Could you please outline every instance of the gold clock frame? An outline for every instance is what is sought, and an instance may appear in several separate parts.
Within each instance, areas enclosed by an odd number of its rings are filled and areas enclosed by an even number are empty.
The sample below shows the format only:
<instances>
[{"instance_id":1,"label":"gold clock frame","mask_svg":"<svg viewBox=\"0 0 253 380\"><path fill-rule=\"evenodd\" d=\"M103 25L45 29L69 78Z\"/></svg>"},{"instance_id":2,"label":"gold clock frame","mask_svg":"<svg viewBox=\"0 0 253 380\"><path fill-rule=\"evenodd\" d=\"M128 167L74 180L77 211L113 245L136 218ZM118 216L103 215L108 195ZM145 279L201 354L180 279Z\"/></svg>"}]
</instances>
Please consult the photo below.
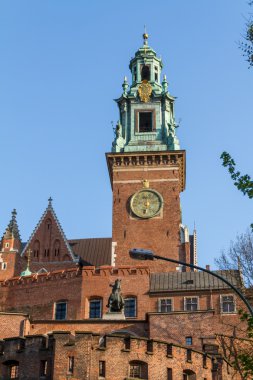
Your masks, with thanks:
<instances>
[{"instance_id":1,"label":"gold clock frame","mask_svg":"<svg viewBox=\"0 0 253 380\"><path fill-rule=\"evenodd\" d=\"M133 194L130 201L130 207L131 211L134 215L135 216L141 219L150 219L159 215L161 212L164 203L162 195L157 191L153 189L147 188L142 188L142 189ZM160 206L157 212L151 215L144 215L137 212L136 211L133 205L133 203L136 197L143 192L147 192L155 194L159 198L160 204Z\"/></svg>"}]
</instances>

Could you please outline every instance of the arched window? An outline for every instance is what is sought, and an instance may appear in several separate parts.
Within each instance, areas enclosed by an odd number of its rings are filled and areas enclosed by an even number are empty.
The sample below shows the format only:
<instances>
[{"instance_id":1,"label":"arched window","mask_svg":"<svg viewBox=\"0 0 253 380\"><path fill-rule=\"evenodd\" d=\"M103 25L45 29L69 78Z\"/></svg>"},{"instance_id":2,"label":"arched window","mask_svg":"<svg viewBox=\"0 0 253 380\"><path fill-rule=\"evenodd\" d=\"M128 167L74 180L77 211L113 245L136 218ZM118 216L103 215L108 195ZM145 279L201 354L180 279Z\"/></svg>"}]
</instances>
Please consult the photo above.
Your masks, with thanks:
<instances>
[{"instance_id":1,"label":"arched window","mask_svg":"<svg viewBox=\"0 0 253 380\"><path fill-rule=\"evenodd\" d=\"M45 228L46 226L46 230L50 231L51 230L52 222L50 218L49 217L46 221Z\"/></svg>"},{"instance_id":2,"label":"arched window","mask_svg":"<svg viewBox=\"0 0 253 380\"><path fill-rule=\"evenodd\" d=\"M184 370L183 373L183 380L194 380L198 379L196 377L196 373L191 370Z\"/></svg>"},{"instance_id":3,"label":"arched window","mask_svg":"<svg viewBox=\"0 0 253 380\"><path fill-rule=\"evenodd\" d=\"M33 247L33 256L34 258L38 258L40 253L40 244L39 240L35 240Z\"/></svg>"},{"instance_id":4,"label":"arched window","mask_svg":"<svg viewBox=\"0 0 253 380\"><path fill-rule=\"evenodd\" d=\"M147 363L140 361L131 361L129 364L129 377L131 378L144 379L148 379L148 367Z\"/></svg>"},{"instance_id":5,"label":"arched window","mask_svg":"<svg viewBox=\"0 0 253 380\"><path fill-rule=\"evenodd\" d=\"M142 81L145 80L150 81L150 70L149 66L145 65L142 67L141 74Z\"/></svg>"},{"instance_id":6,"label":"arched window","mask_svg":"<svg viewBox=\"0 0 253 380\"><path fill-rule=\"evenodd\" d=\"M60 240L56 239L54 243L53 252L55 253L53 253L55 257L59 256L60 254Z\"/></svg>"}]
</instances>

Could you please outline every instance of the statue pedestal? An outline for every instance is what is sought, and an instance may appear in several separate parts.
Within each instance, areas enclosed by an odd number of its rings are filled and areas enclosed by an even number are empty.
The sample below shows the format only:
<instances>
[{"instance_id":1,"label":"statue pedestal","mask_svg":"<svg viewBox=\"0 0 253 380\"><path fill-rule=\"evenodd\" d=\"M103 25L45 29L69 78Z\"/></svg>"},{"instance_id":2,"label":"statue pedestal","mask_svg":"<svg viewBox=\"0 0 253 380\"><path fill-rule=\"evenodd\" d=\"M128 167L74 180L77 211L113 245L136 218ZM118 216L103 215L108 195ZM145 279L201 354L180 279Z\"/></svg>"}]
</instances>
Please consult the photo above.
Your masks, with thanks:
<instances>
[{"instance_id":1,"label":"statue pedestal","mask_svg":"<svg viewBox=\"0 0 253 380\"><path fill-rule=\"evenodd\" d=\"M121 312L108 312L104 314L103 315L102 319L107 320L124 320L126 319L123 311L119 311Z\"/></svg>"}]
</instances>

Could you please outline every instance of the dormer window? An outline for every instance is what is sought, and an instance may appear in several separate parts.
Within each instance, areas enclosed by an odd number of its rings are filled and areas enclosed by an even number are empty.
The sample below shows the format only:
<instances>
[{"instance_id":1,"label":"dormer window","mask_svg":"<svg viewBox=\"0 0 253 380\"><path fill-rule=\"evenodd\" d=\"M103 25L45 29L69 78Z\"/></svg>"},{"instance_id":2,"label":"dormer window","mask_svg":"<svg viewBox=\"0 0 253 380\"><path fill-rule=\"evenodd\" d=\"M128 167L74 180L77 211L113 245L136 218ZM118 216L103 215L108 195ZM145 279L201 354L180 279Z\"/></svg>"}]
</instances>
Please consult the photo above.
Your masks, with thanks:
<instances>
[{"instance_id":1,"label":"dormer window","mask_svg":"<svg viewBox=\"0 0 253 380\"><path fill-rule=\"evenodd\" d=\"M145 81L150 81L150 67L147 65L143 65L142 68L141 73L141 77L142 81L147 80Z\"/></svg>"}]
</instances>

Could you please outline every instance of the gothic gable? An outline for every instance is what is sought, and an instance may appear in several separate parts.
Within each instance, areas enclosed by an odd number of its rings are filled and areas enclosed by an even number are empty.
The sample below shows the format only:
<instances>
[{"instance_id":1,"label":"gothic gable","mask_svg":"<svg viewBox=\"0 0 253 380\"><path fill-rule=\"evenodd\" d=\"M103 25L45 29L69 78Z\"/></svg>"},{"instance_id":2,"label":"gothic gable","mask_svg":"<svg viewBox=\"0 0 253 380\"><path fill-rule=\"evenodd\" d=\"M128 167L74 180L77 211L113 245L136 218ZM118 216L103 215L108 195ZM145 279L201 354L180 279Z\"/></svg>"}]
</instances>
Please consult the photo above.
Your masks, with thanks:
<instances>
[{"instance_id":1,"label":"gothic gable","mask_svg":"<svg viewBox=\"0 0 253 380\"><path fill-rule=\"evenodd\" d=\"M68 242L54 210L52 206L52 200L50 197L48 206L42 216L39 222L35 228L30 238L22 251L21 255L26 257L30 254L31 263L37 266L36 264L55 263L54 264L67 262L71 263L77 261Z\"/></svg>"}]
</instances>

